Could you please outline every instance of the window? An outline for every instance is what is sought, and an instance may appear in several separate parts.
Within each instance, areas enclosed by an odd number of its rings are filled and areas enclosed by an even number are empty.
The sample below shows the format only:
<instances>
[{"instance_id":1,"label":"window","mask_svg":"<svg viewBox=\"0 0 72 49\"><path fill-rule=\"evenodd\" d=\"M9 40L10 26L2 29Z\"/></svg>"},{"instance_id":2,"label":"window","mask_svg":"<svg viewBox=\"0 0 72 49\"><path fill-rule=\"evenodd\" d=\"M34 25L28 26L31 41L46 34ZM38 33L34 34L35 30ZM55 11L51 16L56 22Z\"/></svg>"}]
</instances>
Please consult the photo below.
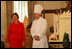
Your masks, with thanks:
<instances>
[{"instance_id":1,"label":"window","mask_svg":"<svg viewBox=\"0 0 72 49\"><path fill-rule=\"evenodd\" d=\"M24 22L24 18L26 15L28 19L28 2L26 1L14 1L14 12L17 12L19 16L19 20L20 22Z\"/></svg>"}]
</instances>

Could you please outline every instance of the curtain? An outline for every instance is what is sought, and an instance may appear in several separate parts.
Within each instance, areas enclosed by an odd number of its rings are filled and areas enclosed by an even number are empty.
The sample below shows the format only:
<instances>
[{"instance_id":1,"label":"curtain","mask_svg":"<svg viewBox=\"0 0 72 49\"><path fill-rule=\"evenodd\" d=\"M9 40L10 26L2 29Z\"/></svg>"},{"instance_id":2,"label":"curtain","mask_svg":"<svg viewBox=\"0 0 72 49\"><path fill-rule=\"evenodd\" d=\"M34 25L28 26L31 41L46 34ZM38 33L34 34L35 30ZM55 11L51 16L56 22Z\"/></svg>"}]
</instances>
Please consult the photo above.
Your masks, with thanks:
<instances>
[{"instance_id":1,"label":"curtain","mask_svg":"<svg viewBox=\"0 0 72 49\"><path fill-rule=\"evenodd\" d=\"M28 2L26 1L14 1L14 12L18 13L19 17L19 21L22 22L24 22L24 18L26 15L28 19Z\"/></svg>"},{"instance_id":2,"label":"curtain","mask_svg":"<svg viewBox=\"0 0 72 49\"><path fill-rule=\"evenodd\" d=\"M12 21L11 22L11 18L13 7L13 2L11 1L6 1L6 10L7 22L7 30L8 30L9 25Z\"/></svg>"}]
</instances>

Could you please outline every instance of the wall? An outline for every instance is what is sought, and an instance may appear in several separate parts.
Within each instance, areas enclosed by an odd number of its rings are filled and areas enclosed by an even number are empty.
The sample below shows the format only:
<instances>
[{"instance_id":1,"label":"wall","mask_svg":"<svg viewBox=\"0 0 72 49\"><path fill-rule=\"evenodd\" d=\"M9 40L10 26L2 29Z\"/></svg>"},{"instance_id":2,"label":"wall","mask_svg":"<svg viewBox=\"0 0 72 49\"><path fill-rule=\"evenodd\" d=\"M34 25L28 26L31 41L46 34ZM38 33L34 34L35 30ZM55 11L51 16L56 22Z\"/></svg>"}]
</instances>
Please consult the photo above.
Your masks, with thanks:
<instances>
[{"instance_id":1,"label":"wall","mask_svg":"<svg viewBox=\"0 0 72 49\"><path fill-rule=\"evenodd\" d=\"M36 1L36 4L41 4L44 7L45 10L61 9L60 8L65 8L67 6L66 4L65 1ZM59 32L59 38L60 38L60 40L57 40L58 42L62 42L63 41L63 35L64 35L64 32L62 32L63 31L65 30L67 32L69 33L69 37L71 42L71 32L70 33L71 29L70 28L71 25L70 25L70 19L65 19L65 20L62 19L62 20L59 21L64 23L63 24L61 23L61 24L59 23L60 25L59 25L60 27L59 28L61 32ZM53 34L51 34L49 29L53 25L55 25L53 24L54 22L53 21L54 21L54 18L55 16L51 13L46 14L45 17L48 23L48 32L47 32L48 34L47 35L48 35L48 38L50 38L49 40L50 40L51 43L51 40L50 39L53 38L53 35L55 36L56 35L56 33ZM65 27L68 26L66 29L64 29ZM66 24L65 24L65 21L66 21ZM62 26L63 28L61 28ZM52 37L50 38L50 36ZM56 42L55 40L54 42ZM63 30L61 31L61 30ZM63 17L64 17L64 16ZM67 20L67 21L66 20ZM67 24L67 25L66 24ZM66 26L65 26L66 25ZM61 38L62 38L62 39ZM53 41L52 42L53 42Z\"/></svg>"},{"instance_id":2,"label":"wall","mask_svg":"<svg viewBox=\"0 0 72 49\"><path fill-rule=\"evenodd\" d=\"M40 4L45 8L43 9L49 10L54 9L65 8L67 6L65 2L66 1L36 1L36 4Z\"/></svg>"},{"instance_id":3,"label":"wall","mask_svg":"<svg viewBox=\"0 0 72 49\"><path fill-rule=\"evenodd\" d=\"M55 9L64 8L67 6L65 2L66 1L28 1L28 8L29 20L30 24L32 22L34 18L33 19L34 16L33 15L34 11L33 13L34 9L34 5L36 4L40 4L45 8L43 9L49 10L53 9L51 10Z\"/></svg>"}]
</instances>

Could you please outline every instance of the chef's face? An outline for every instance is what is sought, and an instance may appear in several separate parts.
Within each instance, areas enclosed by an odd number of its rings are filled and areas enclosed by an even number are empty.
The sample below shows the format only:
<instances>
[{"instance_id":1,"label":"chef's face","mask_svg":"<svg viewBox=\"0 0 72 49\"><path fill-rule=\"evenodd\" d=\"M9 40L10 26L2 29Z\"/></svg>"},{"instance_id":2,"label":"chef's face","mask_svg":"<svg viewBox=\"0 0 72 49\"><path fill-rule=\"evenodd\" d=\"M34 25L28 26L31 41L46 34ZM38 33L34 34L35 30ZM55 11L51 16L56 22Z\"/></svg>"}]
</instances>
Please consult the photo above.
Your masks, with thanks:
<instances>
[{"instance_id":1,"label":"chef's face","mask_svg":"<svg viewBox=\"0 0 72 49\"><path fill-rule=\"evenodd\" d=\"M18 20L18 19L17 15L13 15L13 19L14 21Z\"/></svg>"},{"instance_id":2,"label":"chef's face","mask_svg":"<svg viewBox=\"0 0 72 49\"><path fill-rule=\"evenodd\" d=\"M36 13L34 13L34 15L35 19L39 19L40 18L40 14Z\"/></svg>"}]
</instances>

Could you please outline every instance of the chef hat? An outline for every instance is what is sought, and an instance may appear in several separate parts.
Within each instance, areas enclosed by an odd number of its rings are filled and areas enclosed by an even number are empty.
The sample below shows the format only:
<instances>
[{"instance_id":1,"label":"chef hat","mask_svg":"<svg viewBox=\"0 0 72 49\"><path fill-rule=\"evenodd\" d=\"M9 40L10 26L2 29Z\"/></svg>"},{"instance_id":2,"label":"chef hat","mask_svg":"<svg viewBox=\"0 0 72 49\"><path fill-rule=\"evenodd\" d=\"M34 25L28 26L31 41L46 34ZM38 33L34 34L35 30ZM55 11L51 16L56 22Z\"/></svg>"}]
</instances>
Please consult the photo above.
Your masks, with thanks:
<instances>
[{"instance_id":1,"label":"chef hat","mask_svg":"<svg viewBox=\"0 0 72 49\"><path fill-rule=\"evenodd\" d=\"M43 9L44 8L40 5L38 4L34 6L34 13L36 13L41 14L41 13Z\"/></svg>"}]
</instances>

